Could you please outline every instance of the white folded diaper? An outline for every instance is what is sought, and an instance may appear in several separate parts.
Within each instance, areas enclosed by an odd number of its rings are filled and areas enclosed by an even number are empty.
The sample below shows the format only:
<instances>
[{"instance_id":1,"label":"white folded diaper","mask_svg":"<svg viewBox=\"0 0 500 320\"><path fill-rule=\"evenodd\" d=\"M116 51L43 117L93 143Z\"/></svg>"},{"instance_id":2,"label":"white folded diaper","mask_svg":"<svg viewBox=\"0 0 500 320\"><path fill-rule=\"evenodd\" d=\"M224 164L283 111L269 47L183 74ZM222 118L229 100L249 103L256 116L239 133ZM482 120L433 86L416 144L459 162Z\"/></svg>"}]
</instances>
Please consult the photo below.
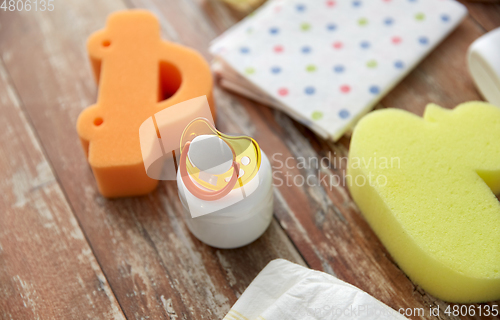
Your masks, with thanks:
<instances>
[{"instance_id":1,"label":"white folded diaper","mask_svg":"<svg viewBox=\"0 0 500 320\"><path fill-rule=\"evenodd\" d=\"M252 282L223 320L299 320L318 319L329 320L344 319L385 320L406 318L396 311L359 289L328 274L306 268L282 259L276 259L267 265Z\"/></svg>"}]
</instances>

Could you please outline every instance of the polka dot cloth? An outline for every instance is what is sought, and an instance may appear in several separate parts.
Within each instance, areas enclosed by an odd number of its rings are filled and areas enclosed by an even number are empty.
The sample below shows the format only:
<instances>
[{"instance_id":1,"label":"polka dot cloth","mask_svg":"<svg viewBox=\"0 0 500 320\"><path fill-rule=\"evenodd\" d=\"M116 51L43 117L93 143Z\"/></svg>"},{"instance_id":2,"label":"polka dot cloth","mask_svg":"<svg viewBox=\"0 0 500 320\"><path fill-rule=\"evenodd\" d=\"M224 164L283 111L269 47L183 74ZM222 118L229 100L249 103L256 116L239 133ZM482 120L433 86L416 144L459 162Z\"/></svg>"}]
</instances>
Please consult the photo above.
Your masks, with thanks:
<instances>
[{"instance_id":1,"label":"polka dot cloth","mask_svg":"<svg viewBox=\"0 0 500 320\"><path fill-rule=\"evenodd\" d=\"M454 1L416 0L269 0L253 14L214 41L210 49L215 56L215 61L224 61L218 71L232 90L248 95L266 104L285 110L290 110L290 115L325 138L338 139L358 115L369 110L407 73L460 22L466 13L464 6ZM235 77L234 72L240 73L241 77Z\"/></svg>"}]
</instances>

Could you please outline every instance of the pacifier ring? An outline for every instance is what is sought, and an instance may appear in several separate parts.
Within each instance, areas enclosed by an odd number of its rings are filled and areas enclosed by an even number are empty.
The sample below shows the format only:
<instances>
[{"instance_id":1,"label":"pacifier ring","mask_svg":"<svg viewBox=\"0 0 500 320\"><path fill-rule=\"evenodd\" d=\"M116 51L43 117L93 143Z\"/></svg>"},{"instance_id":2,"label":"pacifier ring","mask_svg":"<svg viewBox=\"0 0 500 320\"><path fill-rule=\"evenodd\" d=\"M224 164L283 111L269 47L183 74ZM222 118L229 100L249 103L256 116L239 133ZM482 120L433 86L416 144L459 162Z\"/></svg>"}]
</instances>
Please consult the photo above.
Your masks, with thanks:
<instances>
[{"instance_id":1,"label":"pacifier ring","mask_svg":"<svg viewBox=\"0 0 500 320\"><path fill-rule=\"evenodd\" d=\"M233 173L227 185L223 188L217 191L209 191L201 189L195 185L189 176L186 166L187 157L191 141L187 141L181 153L179 170L183 182L187 189L196 197L202 200L208 201L212 201L220 199L229 194L236 184L240 167L238 163L234 159L232 165Z\"/></svg>"}]
</instances>

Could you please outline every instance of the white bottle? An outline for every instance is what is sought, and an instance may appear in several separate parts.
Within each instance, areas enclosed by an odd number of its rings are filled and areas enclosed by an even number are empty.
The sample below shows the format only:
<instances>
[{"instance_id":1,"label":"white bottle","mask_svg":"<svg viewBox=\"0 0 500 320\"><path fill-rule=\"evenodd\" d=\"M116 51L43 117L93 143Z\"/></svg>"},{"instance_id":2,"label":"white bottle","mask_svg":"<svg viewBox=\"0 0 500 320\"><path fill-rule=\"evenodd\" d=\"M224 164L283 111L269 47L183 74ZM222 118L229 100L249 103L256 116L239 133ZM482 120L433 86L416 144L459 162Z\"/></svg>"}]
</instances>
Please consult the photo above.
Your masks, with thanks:
<instances>
[{"instance_id":1,"label":"white bottle","mask_svg":"<svg viewBox=\"0 0 500 320\"><path fill-rule=\"evenodd\" d=\"M255 140L246 136L230 136L220 133L207 120L199 118L186 127L181 140L181 153L177 175L177 181L180 199L184 208L184 215L190 231L201 241L211 246L219 248L237 248L253 242L266 230L272 220L273 205L272 169L268 159Z\"/></svg>"},{"instance_id":2,"label":"white bottle","mask_svg":"<svg viewBox=\"0 0 500 320\"><path fill-rule=\"evenodd\" d=\"M254 192L242 200L234 204L214 212L194 218L191 216L189 207L186 201L186 196L185 192L189 192L184 186L179 170L177 178L180 199L183 205L186 222L191 232L201 241L211 246L224 249L241 247L252 242L262 235L269 225L273 215L273 199L272 176L271 165L266 155L261 150L262 158L259 174L254 177L254 179L259 179L258 186ZM202 206L204 201L200 200L198 205ZM239 191L233 190L232 194Z\"/></svg>"}]
</instances>

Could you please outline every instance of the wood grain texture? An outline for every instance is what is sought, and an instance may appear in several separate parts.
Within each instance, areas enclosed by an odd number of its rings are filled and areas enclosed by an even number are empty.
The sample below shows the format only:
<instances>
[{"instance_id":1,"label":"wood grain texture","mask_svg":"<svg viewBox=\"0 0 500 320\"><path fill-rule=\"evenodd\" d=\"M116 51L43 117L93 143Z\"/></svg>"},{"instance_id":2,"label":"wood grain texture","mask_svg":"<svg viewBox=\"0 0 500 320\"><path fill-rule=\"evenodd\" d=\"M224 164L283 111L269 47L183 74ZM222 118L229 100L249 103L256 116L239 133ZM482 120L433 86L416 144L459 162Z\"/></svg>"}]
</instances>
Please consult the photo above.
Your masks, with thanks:
<instances>
[{"instance_id":1,"label":"wood grain texture","mask_svg":"<svg viewBox=\"0 0 500 320\"><path fill-rule=\"evenodd\" d=\"M8 80L8 75L0 62L0 143L2 150L0 157L0 213L0 319L72 319L81 318L104 319L125 319L112 291L104 276L94 255L58 184L35 136L20 108L20 102Z\"/></svg>"},{"instance_id":2,"label":"wood grain texture","mask_svg":"<svg viewBox=\"0 0 500 320\"><path fill-rule=\"evenodd\" d=\"M323 141L282 113L231 95L225 92L219 91L215 94L220 116L219 127L230 132L241 132L252 135L260 144L262 148L272 159L274 154L279 161L274 161L275 184L280 185L280 179L300 177L297 181L303 181L308 177L313 177L313 186L282 185L277 187L275 192L277 205L276 216L308 264L313 268L330 273L361 288L396 309L422 307L427 309L431 305L446 308L447 304L432 297L416 286L397 267L364 220L344 187L332 187L320 181L322 177L343 177L345 173L348 137L335 144ZM472 19L468 18L414 71L382 101L382 106L401 108L422 116L426 103L434 102L451 109L461 102L480 99L466 70L465 53L468 45L483 32ZM230 11L225 10L216 0L204 4L204 11L190 9L197 3L193 0L184 2L151 0L129 0L132 5L151 9L169 23L167 30L175 30L176 38L185 39L198 50L204 53L215 31L184 23L187 21L202 21L209 16L218 34L235 22ZM319 159L327 156L332 168L317 170L310 168L299 168L300 158ZM294 158L289 162L291 168L280 168L280 163L289 157ZM448 319L445 315L441 313L441 318Z\"/></svg>"},{"instance_id":3,"label":"wood grain texture","mask_svg":"<svg viewBox=\"0 0 500 320\"><path fill-rule=\"evenodd\" d=\"M95 102L96 91L86 57L85 40L90 33L103 27L109 12L125 8L120 1L68 1L58 3L55 12L21 13L0 13L0 48L3 60L11 76L25 108L52 164L55 172L109 282L128 319L221 319L250 282L270 260L280 257L303 264L302 259L280 226L275 221L259 240L244 248L235 250L218 250L204 245L191 235L183 221L175 184L164 182L156 192L144 197L108 201L98 194L94 180L78 141L75 125L79 111Z\"/></svg>"},{"instance_id":4,"label":"wood grain texture","mask_svg":"<svg viewBox=\"0 0 500 320\"><path fill-rule=\"evenodd\" d=\"M0 53L20 98L67 198L124 313L128 319L220 319L267 262L279 256L327 272L359 287L396 309L440 306L442 311L447 304L430 296L412 283L396 265L363 218L345 187L330 186L329 179L344 177L349 143L348 135L335 144L321 139L309 130L282 113L217 88L214 92L219 114L217 126L224 132L251 134L271 159L275 172L275 219L263 237L247 247L234 250L218 250L204 245L191 235L184 224L175 184L171 182L161 183L159 189L149 196L109 201L100 196L79 144L75 128L76 119L80 111L96 100L96 90L88 64L84 45L87 35L103 27L108 13L119 9L139 7L149 9L159 17L164 38L195 47L209 60L208 45L211 40L236 22L241 17L217 0L132 0L88 1L66 0L57 3L54 13L0 13ZM472 41L484 32L485 27L472 18L468 18L382 101L380 106L400 108L421 115L427 102L435 102L450 109L462 101L479 99L465 66L465 50ZM323 159L331 165L327 168L303 168L298 165L301 159ZM300 181L309 177L310 185L286 185L286 177ZM291 157L288 168L279 166L287 157ZM438 319L427 315L416 319ZM442 314L440 319L456 319ZM495 21L494 14L488 12L488 17ZM12 276L12 270L6 269L6 274Z\"/></svg>"},{"instance_id":5,"label":"wood grain texture","mask_svg":"<svg viewBox=\"0 0 500 320\"><path fill-rule=\"evenodd\" d=\"M500 27L500 2L495 0L496 1L476 2L474 1L458 0L466 6L468 10L471 17L486 31L490 31L496 28Z\"/></svg>"}]
</instances>

